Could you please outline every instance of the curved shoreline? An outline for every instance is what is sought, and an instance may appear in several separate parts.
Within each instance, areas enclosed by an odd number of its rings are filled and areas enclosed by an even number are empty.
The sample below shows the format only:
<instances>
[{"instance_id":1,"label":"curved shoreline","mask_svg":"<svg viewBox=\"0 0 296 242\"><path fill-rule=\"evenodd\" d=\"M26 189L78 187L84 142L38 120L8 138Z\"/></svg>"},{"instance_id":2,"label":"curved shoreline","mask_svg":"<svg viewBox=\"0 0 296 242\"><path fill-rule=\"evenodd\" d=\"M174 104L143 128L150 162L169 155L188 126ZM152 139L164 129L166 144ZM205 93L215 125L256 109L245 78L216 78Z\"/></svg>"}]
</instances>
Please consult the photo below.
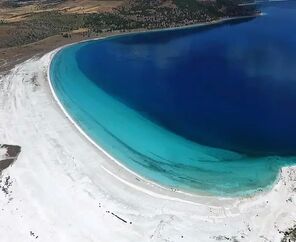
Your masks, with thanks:
<instances>
[{"instance_id":1,"label":"curved shoreline","mask_svg":"<svg viewBox=\"0 0 296 242\"><path fill-rule=\"evenodd\" d=\"M260 12L253 15L244 16L232 17L227 17L216 20L209 22L205 22L174 27L161 28L151 29L140 29L132 30L124 32L112 32L108 35L103 37L96 37L79 41L61 46L50 52L57 51L55 54L65 47L81 43L83 43L95 41L103 39L109 39L116 38L128 35L144 34L148 33L159 32L174 31L176 30L191 29L210 26L213 26L226 23L237 20L252 19L258 17L260 17L266 15L264 12Z\"/></svg>"},{"instance_id":2,"label":"curved shoreline","mask_svg":"<svg viewBox=\"0 0 296 242\"><path fill-rule=\"evenodd\" d=\"M9 188L12 194L7 197L4 193L0 193L1 215L3 228L0 232L1 238L5 241L30 241L35 238L29 237L29 231L33 231L43 242L60 241L62 237L64 241L80 242L95 241L163 241L169 239L173 241L195 241L197 237L201 241L216 241L220 238L242 238L246 241L262 241L266 238L271 241L280 241L284 234L279 233L294 225L296 198L295 189L296 167L283 168L279 182L270 192L246 198L223 199L216 197L197 197L189 201L170 196L172 192L159 193L157 189L134 179L126 170L119 167L99 152L97 148L90 144L65 117L53 98L46 75L52 53L40 58L33 58L19 65L8 74L0 78L0 115L1 141L21 144L23 152L15 164L3 172L3 177L10 177L14 184ZM33 77L39 84L38 89L32 81ZM118 220L116 214L127 222ZM10 196L14 197L8 202Z\"/></svg>"},{"instance_id":3,"label":"curved shoreline","mask_svg":"<svg viewBox=\"0 0 296 242\"><path fill-rule=\"evenodd\" d=\"M175 193L181 194L179 195L184 196L191 198L197 198L203 197L214 198L226 200L233 200L234 198L230 197L214 196L190 193L185 192L163 186L147 179L141 176L127 167L119 161L106 151L88 136L83 130L75 121L67 111L62 104L56 94L54 90L50 76L50 70L51 62L54 56L63 48L70 45L65 46L60 48L54 51L49 53L51 55L50 60L47 71L47 77L51 93L55 101L65 116L83 137L89 142L97 149L113 162L118 165L129 173L137 178L141 179L145 184L154 187L159 190L157 193L152 191L147 188L140 187L125 180L110 171L106 169L104 170L117 179L134 188L150 195L160 198L164 198L169 200L180 201L187 203L194 204L200 204L197 202L193 202L188 199L178 198ZM160 192L169 192L171 196L166 196Z\"/></svg>"},{"instance_id":4,"label":"curved shoreline","mask_svg":"<svg viewBox=\"0 0 296 242\"><path fill-rule=\"evenodd\" d=\"M1 215L2 220L0 234L2 241L30 241L38 239L44 242L61 241L81 242L100 241L117 241L128 242L149 241L153 242L168 241L208 241L226 240L237 241L282 241L285 231L295 226L296 208L296 165L281 169L278 181L268 192L261 192L245 198L238 197L225 199L211 196L186 197L182 194L158 188L137 180L126 170L112 161L86 140L84 136L73 126L57 104L49 87L47 73L52 57L60 48L48 54L32 58L18 65L7 73L0 75L0 141L8 143L14 143L22 146L22 152L15 164L2 172L2 187L9 176L11 184L7 188L10 194L0 193Z\"/></svg>"},{"instance_id":5,"label":"curved shoreline","mask_svg":"<svg viewBox=\"0 0 296 242\"><path fill-rule=\"evenodd\" d=\"M167 187L150 180L138 174L113 157L112 155L105 150L92 139L86 133L76 122L67 111L62 104L57 96L53 87L52 82L50 76L50 69L53 58L63 49L69 46L81 43L113 38L119 37L127 35L139 34L143 34L153 32L170 31L174 31L176 28L168 28L169 29L150 30L142 32L138 32L126 33L110 36L81 41L74 43L68 44L58 48L50 53L50 62L48 66L47 73L47 77L49 81L50 90L56 102L67 118L87 140L93 145L101 152L107 157L129 173L136 177L140 178L146 184L151 187L157 188L156 195L163 195L160 193L166 192L170 193L169 197L174 197L178 199L176 195L184 196L191 199L185 199L181 198L182 201L187 202L192 199L197 198L203 197L232 200L239 197L242 198L254 197L262 194L267 193L272 190L279 181L281 170L278 171L277 177L272 184L264 188L259 188L249 192L248 194L244 195L239 194L235 195L225 196L209 194L202 190L198 191L188 192L176 189L173 187ZM241 17L229 18L219 20L214 22L200 24L180 27L177 27L177 29L197 28L205 26L218 24L239 19L252 18L255 16L245 16ZM148 189L140 187L136 188L146 192L152 193ZM121 181L122 177L117 176L110 171L108 172ZM134 184L129 183L129 185L135 187ZM128 183L127 181L124 182Z\"/></svg>"}]
</instances>

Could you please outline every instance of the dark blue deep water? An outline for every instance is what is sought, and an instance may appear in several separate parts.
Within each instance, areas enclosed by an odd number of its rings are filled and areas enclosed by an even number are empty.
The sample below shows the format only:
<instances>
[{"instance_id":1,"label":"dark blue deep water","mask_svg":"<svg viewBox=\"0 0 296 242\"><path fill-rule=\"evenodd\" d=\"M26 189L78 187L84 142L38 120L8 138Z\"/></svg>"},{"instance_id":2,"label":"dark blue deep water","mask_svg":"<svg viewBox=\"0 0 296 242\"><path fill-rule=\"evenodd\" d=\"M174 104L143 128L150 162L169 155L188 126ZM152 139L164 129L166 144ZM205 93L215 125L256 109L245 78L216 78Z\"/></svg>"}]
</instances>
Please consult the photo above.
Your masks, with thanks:
<instances>
[{"instance_id":1,"label":"dark blue deep water","mask_svg":"<svg viewBox=\"0 0 296 242\"><path fill-rule=\"evenodd\" d=\"M89 135L112 154L130 168L150 179L166 185L204 190L212 190L216 194L227 194L252 191L272 184L275 180L280 166L287 165L296 153L296 2L290 1L263 6L262 11L267 14L259 17L239 20L203 27L125 35L79 44L61 51L53 61L51 78L58 94L64 104ZM131 129L150 130L146 124L142 124L127 115L125 109L116 109L110 104L109 108L117 111L110 115L105 125L103 119L109 116L98 108L103 103L108 109L107 101L102 101L100 95L105 95L129 108L160 129L183 140L163 139L150 132L136 136ZM104 134L93 138L96 127L80 121L86 118L85 113L89 113L91 117L126 149L121 150L109 144L110 148L102 141ZM220 161L219 165L206 163L214 157L201 149L219 149L219 155L215 154L215 162ZM120 120L122 127L110 123L119 113L126 116L126 124ZM73 105L83 105L84 118L73 111ZM215 184L215 174L219 183L224 182L222 177L237 173L223 185ZM247 175L247 163L250 170L260 168L256 176ZM75 87L75 80L83 82L79 95ZM166 163L162 166L156 156L176 167L168 169ZM162 147L161 153L157 147L147 151L151 144L152 141ZM90 94L89 89L99 88L103 94ZM231 170L225 162L230 160L239 162L231 165ZM186 150L178 151L182 145L187 148L189 143L191 151ZM188 171L197 165L202 171ZM148 175L149 171L157 170L157 175ZM138 166L144 160L146 170ZM241 184L233 181L240 178L244 180ZM90 95L95 95L92 101L87 99ZM200 154L212 156L202 159ZM142 143L138 148L131 143ZM137 154L137 159L133 157L128 152ZM137 165L130 165L132 159ZM128 139L123 132L129 133ZM191 152L191 158L185 156ZM267 175L262 174L265 168ZM205 169L208 173L208 180Z\"/></svg>"},{"instance_id":2,"label":"dark blue deep water","mask_svg":"<svg viewBox=\"0 0 296 242\"><path fill-rule=\"evenodd\" d=\"M144 114L154 121L184 137L199 143L249 154L280 154L285 155L296 154L296 26L296 15L294 3L285 3L278 7L272 7L267 9L269 15L244 22L234 22L205 32L206 28L132 35L93 43L81 49L77 54L77 59L80 69L93 81L107 92Z\"/></svg>"}]
</instances>

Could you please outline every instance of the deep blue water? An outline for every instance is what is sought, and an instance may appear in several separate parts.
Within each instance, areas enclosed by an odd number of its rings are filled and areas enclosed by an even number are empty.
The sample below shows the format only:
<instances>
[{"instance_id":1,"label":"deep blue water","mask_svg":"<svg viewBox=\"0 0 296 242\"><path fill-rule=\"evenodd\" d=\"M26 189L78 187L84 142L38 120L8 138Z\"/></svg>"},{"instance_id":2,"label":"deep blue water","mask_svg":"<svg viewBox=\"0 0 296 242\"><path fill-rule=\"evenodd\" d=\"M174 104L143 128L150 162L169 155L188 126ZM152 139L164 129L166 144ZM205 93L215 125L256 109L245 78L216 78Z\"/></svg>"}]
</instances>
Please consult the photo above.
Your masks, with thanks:
<instances>
[{"instance_id":1,"label":"deep blue water","mask_svg":"<svg viewBox=\"0 0 296 242\"><path fill-rule=\"evenodd\" d=\"M51 68L51 78L57 94L68 111L86 132L101 146L128 167L149 179L164 185L182 189L203 191L213 194L231 195L252 192L257 189L268 187L275 181L280 167L292 163L296 154L296 57L296 2L290 1L263 6L264 16L204 27L126 35L78 44L64 49L55 56Z\"/></svg>"}]
</instances>

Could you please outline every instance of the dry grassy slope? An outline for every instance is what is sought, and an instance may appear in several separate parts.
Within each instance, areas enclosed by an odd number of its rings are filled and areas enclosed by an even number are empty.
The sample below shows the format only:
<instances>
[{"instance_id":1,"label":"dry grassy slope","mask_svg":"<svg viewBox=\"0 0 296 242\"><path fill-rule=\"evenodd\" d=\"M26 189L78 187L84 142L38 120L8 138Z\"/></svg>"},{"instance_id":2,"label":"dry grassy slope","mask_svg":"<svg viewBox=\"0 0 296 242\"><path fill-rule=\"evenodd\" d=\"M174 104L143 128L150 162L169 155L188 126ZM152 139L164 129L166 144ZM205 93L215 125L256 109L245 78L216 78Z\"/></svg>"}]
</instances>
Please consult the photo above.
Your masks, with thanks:
<instances>
[{"instance_id":1,"label":"dry grassy slope","mask_svg":"<svg viewBox=\"0 0 296 242\"><path fill-rule=\"evenodd\" d=\"M123 0L103 0L105 1L97 0L54 0L52 1L48 0L44 1L36 0L23 2L17 7L6 3L11 0L0 0L0 46L6 43L14 43L15 35L20 32L26 34L27 30L24 23L30 20L37 13L58 10L62 11L64 13L82 13L111 11L115 7L117 7L122 4ZM16 64L38 53L44 53L65 44L74 42L93 37L92 35L85 36L80 32L85 32L85 29L77 29L79 30L74 30L71 38L65 38L60 35L56 35L49 37L37 42L26 45L18 46L12 48L0 47L0 72L11 68Z\"/></svg>"},{"instance_id":2,"label":"dry grassy slope","mask_svg":"<svg viewBox=\"0 0 296 242\"><path fill-rule=\"evenodd\" d=\"M27 31L22 24L30 19L34 14L41 13L58 10L66 14L72 14L76 13L80 14L85 13L108 12L122 4L123 0L103 0L105 1L97 0L50 0L42 1L38 0L24 1L17 1L18 4L14 4L16 1L10 0L0 0L0 40L2 44L0 42L0 47L5 43L9 42L16 31L22 31L25 35Z\"/></svg>"},{"instance_id":3,"label":"dry grassy slope","mask_svg":"<svg viewBox=\"0 0 296 242\"><path fill-rule=\"evenodd\" d=\"M0 21L2 20L6 22L12 22L21 21L27 18L33 14L47 11L60 10L67 13L84 13L107 12L112 11L112 9L121 5L124 0L107 0L103 1L99 0L72 0L50 1L30 1L20 4L16 7L7 4L8 0L0 0Z\"/></svg>"},{"instance_id":4,"label":"dry grassy slope","mask_svg":"<svg viewBox=\"0 0 296 242\"><path fill-rule=\"evenodd\" d=\"M123 1L124 0L107 0L103 1L91 0L67 0L69 1L65 1L57 6L58 8L67 10L67 12L84 13L105 12L113 11L111 10L121 5Z\"/></svg>"}]
</instances>

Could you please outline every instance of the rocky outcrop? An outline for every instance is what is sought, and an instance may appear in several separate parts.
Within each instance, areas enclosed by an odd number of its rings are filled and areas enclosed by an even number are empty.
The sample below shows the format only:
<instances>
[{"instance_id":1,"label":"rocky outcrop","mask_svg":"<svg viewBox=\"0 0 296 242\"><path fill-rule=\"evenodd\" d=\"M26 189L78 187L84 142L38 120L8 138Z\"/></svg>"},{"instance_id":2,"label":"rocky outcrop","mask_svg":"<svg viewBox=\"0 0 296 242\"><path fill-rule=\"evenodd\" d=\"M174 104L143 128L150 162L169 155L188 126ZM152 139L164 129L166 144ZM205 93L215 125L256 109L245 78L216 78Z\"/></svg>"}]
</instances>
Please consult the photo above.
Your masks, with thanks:
<instances>
[{"instance_id":1,"label":"rocky outcrop","mask_svg":"<svg viewBox=\"0 0 296 242\"><path fill-rule=\"evenodd\" d=\"M14 163L17 159L21 151L21 147L16 145L12 145L5 144L1 145L0 146L0 150L3 155L0 155L0 173Z\"/></svg>"}]
</instances>

